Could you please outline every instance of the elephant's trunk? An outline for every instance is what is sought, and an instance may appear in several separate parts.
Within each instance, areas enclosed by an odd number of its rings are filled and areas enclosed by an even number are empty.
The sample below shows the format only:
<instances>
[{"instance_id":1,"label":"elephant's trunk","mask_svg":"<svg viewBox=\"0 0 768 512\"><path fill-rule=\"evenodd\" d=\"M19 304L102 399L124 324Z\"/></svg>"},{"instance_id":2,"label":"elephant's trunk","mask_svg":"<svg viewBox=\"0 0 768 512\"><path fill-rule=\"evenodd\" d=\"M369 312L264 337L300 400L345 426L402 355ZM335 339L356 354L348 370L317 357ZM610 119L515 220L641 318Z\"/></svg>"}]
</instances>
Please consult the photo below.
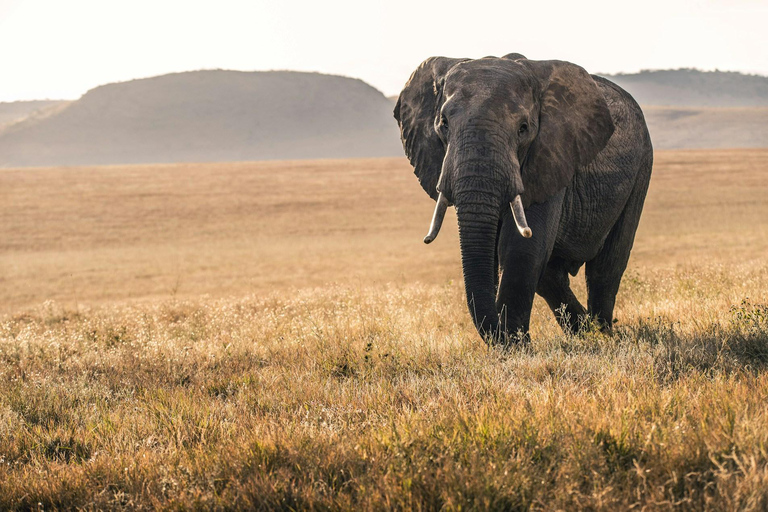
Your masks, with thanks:
<instances>
[{"instance_id":1,"label":"elephant's trunk","mask_svg":"<svg viewBox=\"0 0 768 512\"><path fill-rule=\"evenodd\" d=\"M501 198L494 197L485 191L477 193L457 194L455 203L457 211L463 271L467 301L471 316L480 335L488 342L499 341L499 320L495 305L496 267L495 253L496 249L496 240Z\"/></svg>"}]
</instances>

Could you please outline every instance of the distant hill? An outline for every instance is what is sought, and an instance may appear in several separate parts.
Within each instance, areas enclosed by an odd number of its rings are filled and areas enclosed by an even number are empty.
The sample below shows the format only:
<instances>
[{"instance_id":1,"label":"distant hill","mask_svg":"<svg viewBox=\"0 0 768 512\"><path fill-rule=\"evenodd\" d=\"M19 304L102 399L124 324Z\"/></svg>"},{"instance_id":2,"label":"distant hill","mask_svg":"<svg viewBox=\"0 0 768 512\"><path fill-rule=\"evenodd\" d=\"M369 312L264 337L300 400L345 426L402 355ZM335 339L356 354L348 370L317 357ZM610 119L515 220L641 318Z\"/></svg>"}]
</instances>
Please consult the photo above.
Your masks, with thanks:
<instances>
[{"instance_id":1,"label":"distant hill","mask_svg":"<svg viewBox=\"0 0 768 512\"><path fill-rule=\"evenodd\" d=\"M708 72L691 69L644 71L634 74L603 75L630 92L643 107L655 149L768 147L768 77L721 71Z\"/></svg>"},{"instance_id":2,"label":"distant hill","mask_svg":"<svg viewBox=\"0 0 768 512\"><path fill-rule=\"evenodd\" d=\"M40 118L31 117L0 130L0 166L85 165L98 164L257 160L274 159L393 156L402 154L397 126L392 117L391 103L382 93L361 80L338 76L285 71L251 72L212 70L172 74L97 87L54 114Z\"/></svg>"},{"instance_id":3,"label":"distant hill","mask_svg":"<svg viewBox=\"0 0 768 512\"><path fill-rule=\"evenodd\" d=\"M635 74L602 75L618 84L632 94L641 105L704 107L731 107L768 106L768 77L763 76L721 71L708 72L691 69L679 69L675 70L665 70L645 71Z\"/></svg>"},{"instance_id":4,"label":"distant hill","mask_svg":"<svg viewBox=\"0 0 768 512\"><path fill-rule=\"evenodd\" d=\"M0 167L26 166L225 161L283 159L403 156L397 125L391 114L395 102L361 80L338 76L285 71L245 72L216 70L179 73L97 87L75 102L21 102L0 104ZM768 147L768 77L726 72L704 72L693 70L668 70L606 76L628 90L643 107L656 149L754 147Z\"/></svg>"},{"instance_id":5,"label":"distant hill","mask_svg":"<svg viewBox=\"0 0 768 512\"><path fill-rule=\"evenodd\" d=\"M9 125L23 120L31 116L39 117L68 104L68 101L54 100L36 100L32 101L0 102L0 132Z\"/></svg>"}]
</instances>

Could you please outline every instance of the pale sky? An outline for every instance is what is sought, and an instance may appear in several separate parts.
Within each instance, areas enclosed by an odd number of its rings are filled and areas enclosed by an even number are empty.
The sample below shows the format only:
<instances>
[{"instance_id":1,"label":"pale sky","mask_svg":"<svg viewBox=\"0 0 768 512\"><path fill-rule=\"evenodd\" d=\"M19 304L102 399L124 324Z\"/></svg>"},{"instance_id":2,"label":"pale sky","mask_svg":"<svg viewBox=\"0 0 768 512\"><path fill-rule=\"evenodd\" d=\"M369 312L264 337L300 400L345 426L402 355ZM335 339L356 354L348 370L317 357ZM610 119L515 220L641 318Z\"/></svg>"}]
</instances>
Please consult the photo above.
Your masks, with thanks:
<instances>
[{"instance_id":1,"label":"pale sky","mask_svg":"<svg viewBox=\"0 0 768 512\"><path fill-rule=\"evenodd\" d=\"M557 59L573 61L590 71L608 73L684 67L738 71L768 75L768 0L646 0L642 1L602 0L489 1L345 0L306 1L240 0L0 0L0 102L27 99L74 99L98 85L180 71L217 68L247 70L286 69L340 74L365 80L388 95L398 94L413 69L428 56L477 57L517 52L533 59Z\"/></svg>"}]
</instances>

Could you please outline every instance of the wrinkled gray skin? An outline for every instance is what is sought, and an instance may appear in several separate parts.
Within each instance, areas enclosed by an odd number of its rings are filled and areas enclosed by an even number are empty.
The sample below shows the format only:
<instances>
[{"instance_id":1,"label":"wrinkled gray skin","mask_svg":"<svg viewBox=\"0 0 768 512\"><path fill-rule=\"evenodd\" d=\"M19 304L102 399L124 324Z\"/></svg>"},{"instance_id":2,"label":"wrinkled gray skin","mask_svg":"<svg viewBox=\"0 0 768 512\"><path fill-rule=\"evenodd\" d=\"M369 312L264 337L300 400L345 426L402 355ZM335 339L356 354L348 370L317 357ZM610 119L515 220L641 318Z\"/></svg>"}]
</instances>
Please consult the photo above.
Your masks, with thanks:
<instances>
[{"instance_id":1,"label":"wrinkled gray skin","mask_svg":"<svg viewBox=\"0 0 768 512\"><path fill-rule=\"evenodd\" d=\"M401 92L394 113L400 126L404 149L424 190L436 201L440 192L457 210L464 279L469 309L478 332L489 342L526 339L534 295L542 295L565 330L577 331L588 313L610 332L616 294L628 261L650 179L653 157L651 142L641 109L629 94L610 81L590 74L580 67L563 61L531 61L516 53L501 58L489 57L476 60L435 57L422 62ZM568 274L574 275L585 262L589 306L585 309L571 291ZM532 237L523 238L510 212L510 202L520 193Z\"/></svg>"}]
</instances>

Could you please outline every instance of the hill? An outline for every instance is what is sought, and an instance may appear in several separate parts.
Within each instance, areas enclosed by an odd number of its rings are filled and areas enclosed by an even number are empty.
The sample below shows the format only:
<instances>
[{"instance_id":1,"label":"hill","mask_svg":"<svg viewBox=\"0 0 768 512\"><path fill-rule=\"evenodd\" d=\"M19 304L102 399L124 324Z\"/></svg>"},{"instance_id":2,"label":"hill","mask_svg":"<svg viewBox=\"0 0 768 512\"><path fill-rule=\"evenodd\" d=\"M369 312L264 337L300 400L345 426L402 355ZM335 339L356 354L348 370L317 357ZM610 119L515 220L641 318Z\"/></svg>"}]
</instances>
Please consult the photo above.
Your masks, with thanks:
<instances>
[{"instance_id":1,"label":"hill","mask_svg":"<svg viewBox=\"0 0 768 512\"><path fill-rule=\"evenodd\" d=\"M666 149L768 147L768 77L721 71L709 72L690 69L648 71L632 74L604 75L624 88L642 105L655 148Z\"/></svg>"},{"instance_id":2,"label":"hill","mask_svg":"<svg viewBox=\"0 0 768 512\"><path fill-rule=\"evenodd\" d=\"M338 76L287 71L251 72L212 70L172 74L97 87L75 102L21 102L0 104L0 167L230 161L402 156L397 126L391 115L394 101L361 80ZM605 75L628 90L643 105L655 148L660 149L768 147L768 78L727 72L707 72L685 69L643 72L636 74Z\"/></svg>"},{"instance_id":3,"label":"hill","mask_svg":"<svg viewBox=\"0 0 768 512\"><path fill-rule=\"evenodd\" d=\"M22 121L30 117L40 117L58 109L68 104L68 101L56 100L34 100L32 101L0 102L0 132L9 125Z\"/></svg>"},{"instance_id":4,"label":"hill","mask_svg":"<svg viewBox=\"0 0 768 512\"><path fill-rule=\"evenodd\" d=\"M0 166L24 166L223 161L401 155L397 126L392 119L390 102L377 90L360 80L339 76L285 71L253 72L212 70L172 74L97 87L55 114L42 119L31 118L0 130Z\"/></svg>"},{"instance_id":5,"label":"hill","mask_svg":"<svg viewBox=\"0 0 768 512\"><path fill-rule=\"evenodd\" d=\"M694 69L677 69L675 70L648 70L635 74L602 75L618 84L632 94L641 105L704 107L744 107L761 106L768 107L768 77L721 71L707 72Z\"/></svg>"}]
</instances>

